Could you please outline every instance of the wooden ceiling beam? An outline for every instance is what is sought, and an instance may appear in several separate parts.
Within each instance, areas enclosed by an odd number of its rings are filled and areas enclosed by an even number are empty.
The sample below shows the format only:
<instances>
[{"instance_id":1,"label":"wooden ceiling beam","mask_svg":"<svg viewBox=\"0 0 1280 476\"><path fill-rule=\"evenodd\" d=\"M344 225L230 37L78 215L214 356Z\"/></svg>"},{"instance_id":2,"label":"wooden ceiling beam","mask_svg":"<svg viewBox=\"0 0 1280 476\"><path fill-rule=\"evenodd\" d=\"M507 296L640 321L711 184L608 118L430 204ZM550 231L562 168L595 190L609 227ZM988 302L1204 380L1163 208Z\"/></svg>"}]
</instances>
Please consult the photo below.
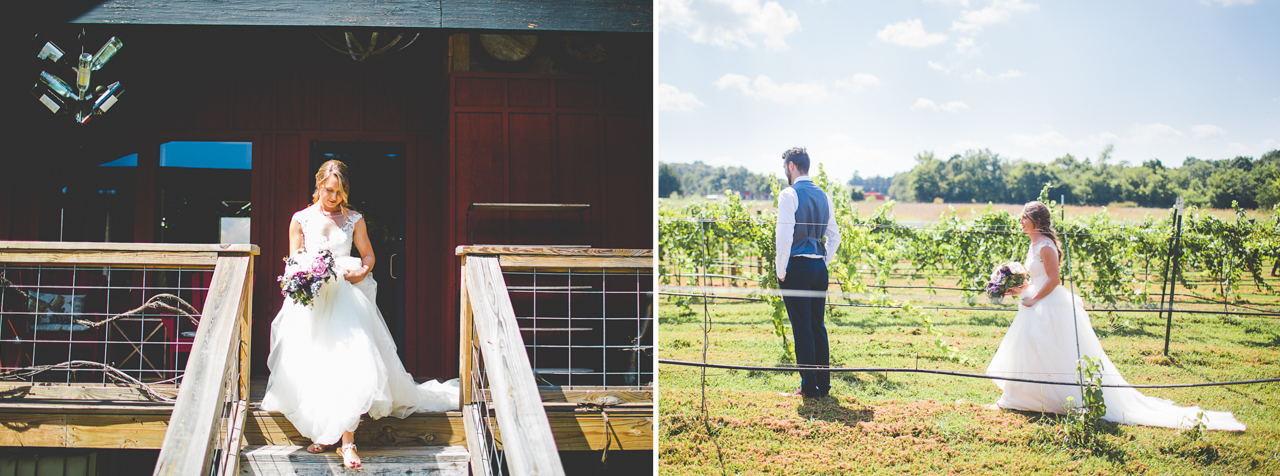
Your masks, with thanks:
<instances>
[{"instance_id":1,"label":"wooden ceiling beam","mask_svg":"<svg viewBox=\"0 0 1280 476\"><path fill-rule=\"evenodd\" d=\"M538 31L580 31L653 33L653 5L651 1L579 0L387 0L361 2L333 2L329 0L291 0L283 2L263 2L254 0L105 0L71 19L70 23L96 24L240 25L425 28Z\"/></svg>"}]
</instances>

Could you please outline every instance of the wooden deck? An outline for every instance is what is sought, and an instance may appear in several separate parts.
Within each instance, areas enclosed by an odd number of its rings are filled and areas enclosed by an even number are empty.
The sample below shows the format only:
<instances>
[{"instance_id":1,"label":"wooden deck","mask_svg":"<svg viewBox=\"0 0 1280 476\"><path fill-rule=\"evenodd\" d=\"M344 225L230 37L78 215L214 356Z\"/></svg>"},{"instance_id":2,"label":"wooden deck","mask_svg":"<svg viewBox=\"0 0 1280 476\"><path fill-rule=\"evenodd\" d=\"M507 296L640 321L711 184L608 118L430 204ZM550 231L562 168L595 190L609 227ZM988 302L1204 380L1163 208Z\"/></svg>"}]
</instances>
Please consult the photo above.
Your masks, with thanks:
<instances>
[{"instance_id":1,"label":"wooden deck","mask_svg":"<svg viewBox=\"0 0 1280 476\"><path fill-rule=\"evenodd\" d=\"M160 449L172 410L171 404L117 400L136 393L132 390L96 387L38 386L7 384L0 393L0 446ZM558 449L562 451L603 450L606 426L599 412L578 412L578 403L595 401L603 397L630 400L652 400L650 392L630 392L593 390L569 391L548 389L543 392L546 410ZM392 417L375 420L365 417L356 433L356 440L363 446L467 446L461 412L419 413L402 420ZM244 434L244 444L253 446L310 444L281 413L261 410L259 406L266 387L266 378L253 378L251 382L251 403ZM652 450L652 407L645 405L630 406L623 404L608 411L613 436L611 450ZM171 389L162 389L161 393L177 393Z\"/></svg>"}]
</instances>

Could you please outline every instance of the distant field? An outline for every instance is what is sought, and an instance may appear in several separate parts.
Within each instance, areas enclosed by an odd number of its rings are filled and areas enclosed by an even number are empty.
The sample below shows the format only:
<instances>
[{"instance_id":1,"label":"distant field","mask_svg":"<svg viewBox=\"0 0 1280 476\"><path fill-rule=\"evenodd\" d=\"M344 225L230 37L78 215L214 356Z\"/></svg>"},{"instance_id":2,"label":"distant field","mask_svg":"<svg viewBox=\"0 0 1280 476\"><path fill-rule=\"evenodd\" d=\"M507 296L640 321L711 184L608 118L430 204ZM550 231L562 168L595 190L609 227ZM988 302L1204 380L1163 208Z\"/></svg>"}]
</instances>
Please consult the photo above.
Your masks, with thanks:
<instances>
[{"instance_id":1,"label":"distant field","mask_svg":"<svg viewBox=\"0 0 1280 476\"><path fill-rule=\"evenodd\" d=\"M963 217L972 211L981 212L988 204L966 203L913 203L897 202L894 208L894 215L899 222L935 222L942 214L952 208ZM1116 207L1082 206L1067 205L1065 211L1066 215L1071 216L1095 214L1105 208L1115 220L1140 220L1147 216L1161 217L1170 213L1168 208ZM880 201L864 201L852 203L862 216L869 216L886 202ZM682 198L677 200L660 199L660 207L680 208L692 203L709 201L701 198ZM1232 209L1202 209L1202 211L1224 219L1232 219L1236 215ZM772 201L750 200L744 202L751 208L774 210ZM991 204L993 208L1007 210L1013 213L1020 212L1022 204ZM1245 216L1249 218L1260 218L1270 216L1271 212L1264 210L1247 210Z\"/></svg>"}]
</instances>

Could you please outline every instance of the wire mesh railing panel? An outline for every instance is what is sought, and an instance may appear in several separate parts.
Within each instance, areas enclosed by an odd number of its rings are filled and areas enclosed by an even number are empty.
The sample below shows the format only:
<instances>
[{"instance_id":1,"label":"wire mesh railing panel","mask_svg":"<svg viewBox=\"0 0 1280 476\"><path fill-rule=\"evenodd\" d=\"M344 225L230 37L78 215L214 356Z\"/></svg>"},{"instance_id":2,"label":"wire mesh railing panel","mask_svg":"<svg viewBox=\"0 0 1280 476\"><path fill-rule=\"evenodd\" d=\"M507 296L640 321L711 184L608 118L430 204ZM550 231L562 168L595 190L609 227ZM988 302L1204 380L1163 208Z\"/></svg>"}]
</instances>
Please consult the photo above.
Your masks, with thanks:
<instances>
[{"instance_id":1,"label":"wire mesh railing panel","mask_svg":"<svg viewBox=\"0 0 1280 476\"><path fill-rule=\"evenodd\" d=\"M98 266L9 264L0 263L0 381L103 385L131 379L153 385L178 383L185 369L213 272L212 267L154 267L127 265Z\"/></svg>"},{"instance_id":2,"label":"wire mesh railing panel","mask_svg":"<svg viewBox=\"0 0 1280 476\"><path fill-rule=\"evenodd\" d=\"M653 385L652 290L652 269L609 270L573 269L534 269L504 270L503 274L532 368L540 386L635 387Z\"/></svg>"},{"instance_id":3,"label":"wire mesh railing panel","mask_svg":"<svg viewBox=\"0 0 1280 476\"><path fill-rule=\"evenodd\" d=\"M482 355L478 346L472 345L467 351L471 353L471 368L469 381L464 383L469 387L470 402L463 402L472 410L464 414L471 419L471 426L476 429L476 433L468 435L468 438L476 438L479 442L467 445L473 451L478 451L479 455L473 455L473 463L479 461L479 468L473 467L473 474L496 475L507 474L497 428L497 422L492 410L491 401L488 397L489 393L489 386ZM467 330L472 334L471 342L478 342L474 329Z\"/></svg>"}]
</instances>

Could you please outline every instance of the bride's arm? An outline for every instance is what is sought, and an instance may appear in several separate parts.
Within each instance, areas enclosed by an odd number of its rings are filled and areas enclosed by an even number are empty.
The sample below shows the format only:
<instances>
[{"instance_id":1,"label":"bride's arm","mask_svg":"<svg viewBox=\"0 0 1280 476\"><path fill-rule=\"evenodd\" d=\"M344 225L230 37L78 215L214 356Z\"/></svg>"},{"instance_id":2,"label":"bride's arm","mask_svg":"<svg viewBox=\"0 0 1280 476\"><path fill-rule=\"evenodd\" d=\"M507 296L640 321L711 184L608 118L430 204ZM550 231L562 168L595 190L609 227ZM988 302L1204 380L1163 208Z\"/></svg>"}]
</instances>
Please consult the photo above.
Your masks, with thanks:
<instances>
[{"instance_id":1,"label":"bride's arm","mask_svg":"<svg viewBox=\"0 0 1280 476\"><path fill-rule=\"evenodd\" d=\"M359 282L369 274L376 260L374 254L367 232L365 221L361 217L355 225L354 238L354 242L361 256L362 268L358 270L350 270L346 271L345 275L348 280L353 283Z\"/></svg>"},{"instance_id":2,"label":"bride's arm","mask_svg":"<svg viewBox=\"0 0 1280 476\"><path fill-rule=\"evenodd\" d=\"M289 230L289 256L293 256L303 245L303 234L300 223L296 220L291 219Z\"/></svg>"},{"instance_id":3,"label":"bride's arm","mask_svg":"<svg viewBox=\"0 0 1280 476\"><path fill-rule=\"evenodd\" d=\"M1054 290L1060 283L1060 265L1057 250L1052 247L1045 246L1040 248L1040 257L1044 264L1047 277L1048 278L1044 286L1039 289L1035 296L1024 298L1022 302L1024 306L1030 307Z\"/></svg>"}]
</instances>

